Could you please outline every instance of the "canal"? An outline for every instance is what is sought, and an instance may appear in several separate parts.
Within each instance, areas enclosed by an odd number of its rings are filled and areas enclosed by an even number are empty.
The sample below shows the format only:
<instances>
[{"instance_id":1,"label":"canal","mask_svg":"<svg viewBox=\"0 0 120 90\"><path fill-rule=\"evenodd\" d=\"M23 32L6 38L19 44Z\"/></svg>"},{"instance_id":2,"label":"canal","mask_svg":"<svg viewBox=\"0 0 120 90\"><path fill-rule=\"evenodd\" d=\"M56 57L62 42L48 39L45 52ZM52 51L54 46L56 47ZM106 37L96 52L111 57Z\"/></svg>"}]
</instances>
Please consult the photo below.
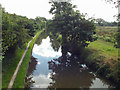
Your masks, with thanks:
<instances>
[{"instance_id":1,"label":"canal","mask_svg":"<svg viewBox=\"0 0 120 90\"><path fill-rule=\"evenodd\" d=\"M31 63L30 61L29 66L27 73L27 78L25 79L26 83L25 87L30 88L90 88L107 88L112 88L114 87L110 82L106 80L101 77L97 76L87 67L85 63L81 62L81 61L77 56L73 55L72 56L70 52L67 52L66 61L62 56L62 49L60 43L53 37L46 35L48 34L42 33L38 38L36 41L36 42L33 47L31 59Z\"/></svg>"}]
</instances>

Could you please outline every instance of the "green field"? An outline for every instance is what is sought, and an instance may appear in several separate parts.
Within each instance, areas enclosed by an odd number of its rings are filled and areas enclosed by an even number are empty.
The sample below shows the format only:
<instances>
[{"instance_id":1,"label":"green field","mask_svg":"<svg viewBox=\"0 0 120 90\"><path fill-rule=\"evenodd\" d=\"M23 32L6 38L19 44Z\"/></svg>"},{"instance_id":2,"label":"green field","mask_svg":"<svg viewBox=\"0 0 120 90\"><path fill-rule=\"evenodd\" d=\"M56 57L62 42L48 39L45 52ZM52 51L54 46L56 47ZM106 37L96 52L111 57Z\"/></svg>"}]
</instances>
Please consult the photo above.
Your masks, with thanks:
<instances>
[{"instance_id":1,"label":"green field","mask_svg":"<svg viewBox=\"0 0 120 90\"><path fill-rule=\"evenodd\" d=\"M96 30L96 35L97 35L99 39L105 40L106 42L110 42L114 43L115 41L116 31L117 33L118 27L104 27L106 26L102 27L98 26Z\"/></svg>"}]
</instances>

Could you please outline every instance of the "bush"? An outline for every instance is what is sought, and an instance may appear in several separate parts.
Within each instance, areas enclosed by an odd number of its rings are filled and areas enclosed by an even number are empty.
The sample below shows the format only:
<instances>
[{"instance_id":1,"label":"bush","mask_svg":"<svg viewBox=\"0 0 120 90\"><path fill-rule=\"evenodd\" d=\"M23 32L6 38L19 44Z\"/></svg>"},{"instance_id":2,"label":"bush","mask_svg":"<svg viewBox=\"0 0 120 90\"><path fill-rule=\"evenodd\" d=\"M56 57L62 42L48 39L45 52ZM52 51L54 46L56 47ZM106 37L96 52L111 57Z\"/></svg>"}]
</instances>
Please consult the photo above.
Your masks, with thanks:
<instances>
[{"instance_id":1,"label":"bush","mask_svg":"<svg viewBox=\"0 0 120 90\"><path fill-rule=\"evenodd\" d=\"M111 71L112 71L109 75L109 77L113 77L113 78L115 82L119 82L120 80L120 62L118 62L120 61L116 62L114 66Z\"/></svg>"},{"instance_id":2,"label":"bush","mask_svg":"<svg viewBox=\"0 0 120 90\"><path fill-rule=\"evenodd\" d=\"M112 42L112 41L110 37L105 37L105 41L108 42Z\"/></svg>"}]
</instances>

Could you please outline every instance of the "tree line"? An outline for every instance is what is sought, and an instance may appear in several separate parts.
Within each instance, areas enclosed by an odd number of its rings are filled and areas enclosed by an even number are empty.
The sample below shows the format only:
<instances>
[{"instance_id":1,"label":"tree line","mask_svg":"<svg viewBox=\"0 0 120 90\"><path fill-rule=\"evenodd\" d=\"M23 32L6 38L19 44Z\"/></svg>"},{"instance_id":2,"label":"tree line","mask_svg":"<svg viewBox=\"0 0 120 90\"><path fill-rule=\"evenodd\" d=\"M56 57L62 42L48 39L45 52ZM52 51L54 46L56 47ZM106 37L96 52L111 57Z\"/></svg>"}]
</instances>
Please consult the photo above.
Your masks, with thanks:
<instances>
[{"instance_id":1,"label":"tree line","mask_svg":"<svg viewBox=\"0 0 120 90\"><path fill-rule=\"evenodd\" d=\"M103 20L105 19L99 18L97 19L95 19L97 27L98 26L118 26L118 22L114 21L115 22L110 22Z\"/></svg>"},{"instance_id":2,"label":"tree line","mask_svg":"<svg viewBox=\"0 0 120 90\"><path fill-rule=\"evenodd\" d=\"M17 47L22 48L25 44L27 42L32 39L32 38L38 30L43 30L41 29L45 28L45 26L47 19L43 17L37 17L34 19L28 19L27 17L14 14L11 14L5 11L5 9L1 7L2 17L2 37L1 42L2 40L2 54L4 55L8 52L10 51L8 50L15 50L16 48Z\"/></svg>"}]
</instances>

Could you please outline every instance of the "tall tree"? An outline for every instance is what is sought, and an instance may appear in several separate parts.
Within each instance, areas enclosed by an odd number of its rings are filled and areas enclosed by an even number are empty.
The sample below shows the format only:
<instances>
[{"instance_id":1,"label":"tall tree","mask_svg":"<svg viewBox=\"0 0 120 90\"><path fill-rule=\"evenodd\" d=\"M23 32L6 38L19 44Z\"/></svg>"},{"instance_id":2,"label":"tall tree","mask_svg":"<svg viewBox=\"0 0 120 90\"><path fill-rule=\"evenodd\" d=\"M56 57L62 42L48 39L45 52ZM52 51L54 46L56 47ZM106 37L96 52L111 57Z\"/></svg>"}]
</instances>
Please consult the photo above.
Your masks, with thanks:
<instances>
[{"instance_id":1,"label":"tall tree","mask_svg":"<svg viewBox=\"0 0 120 90\"><path fill-rule=\"evenodd\" d=\"M74 8L77 6L70 4L72 3L66 2L51 2L52 6L51 4L52 8L50 9L50 13L54 15L52 22L52 23L49 24L48 28L53 29L51 30L55 32L53 33L60 33L62 36L62 40L63 40L62 44L62 48L65 48L61 50L66 50L64 51L63 51L63 55L65 55L68 53L66 52L65 51L69 51L75 54L77 54L77 53L79 49L77 48L83 48L87 46L89 44L85 42L88 41L93 41L96 39L93 36L94 33L95 35L95 28L94 24L93 19L90 19L86 20L84 15L79 13L79 12L77 9L75 12Z\"/></svg>"}]
</instances>

